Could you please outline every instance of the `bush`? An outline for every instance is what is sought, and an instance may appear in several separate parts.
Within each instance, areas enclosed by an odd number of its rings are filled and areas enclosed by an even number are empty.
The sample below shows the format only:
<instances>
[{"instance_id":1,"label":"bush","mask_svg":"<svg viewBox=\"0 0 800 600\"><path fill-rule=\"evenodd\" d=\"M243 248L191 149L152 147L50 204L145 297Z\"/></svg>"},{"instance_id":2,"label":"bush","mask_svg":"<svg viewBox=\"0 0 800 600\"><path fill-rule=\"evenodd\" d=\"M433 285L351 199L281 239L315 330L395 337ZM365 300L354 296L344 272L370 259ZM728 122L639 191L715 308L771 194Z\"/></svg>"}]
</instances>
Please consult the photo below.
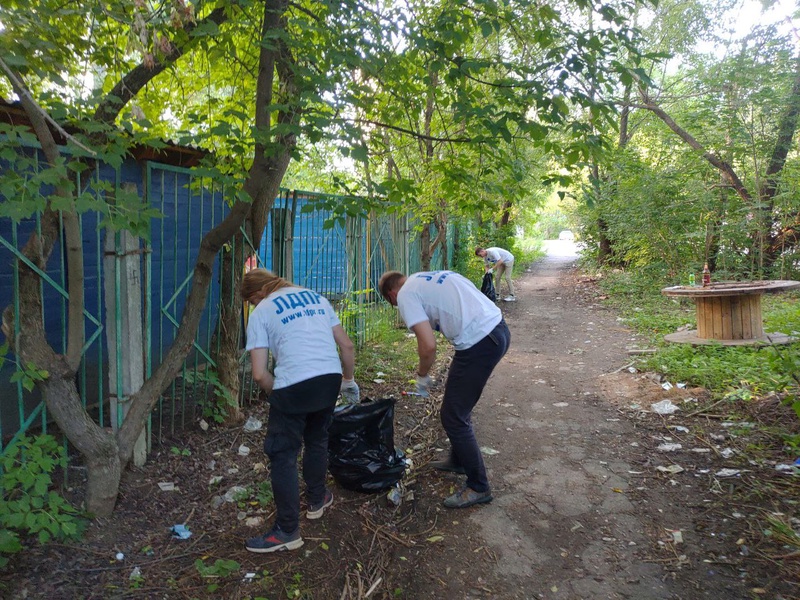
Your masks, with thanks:
<instances>
[{"instance_id":1,"label":"bush","mask_svg":"<svg viewBox=\"0 0 800 600\"><path fill-rule=\"evenodd\" d=\"M35 535L41 544L53 539L79 538L84 529L86 522L77 510L53 488L52 474L57 469L66 468L66 459L63 449L51 435L41 435L34 438L23 436L11 444L0 459L2 470L0 477L0 488L2 492L0 499L0 568L8 563L8 555L22 550L21 535Z\"/></svg>"}]
</instances>

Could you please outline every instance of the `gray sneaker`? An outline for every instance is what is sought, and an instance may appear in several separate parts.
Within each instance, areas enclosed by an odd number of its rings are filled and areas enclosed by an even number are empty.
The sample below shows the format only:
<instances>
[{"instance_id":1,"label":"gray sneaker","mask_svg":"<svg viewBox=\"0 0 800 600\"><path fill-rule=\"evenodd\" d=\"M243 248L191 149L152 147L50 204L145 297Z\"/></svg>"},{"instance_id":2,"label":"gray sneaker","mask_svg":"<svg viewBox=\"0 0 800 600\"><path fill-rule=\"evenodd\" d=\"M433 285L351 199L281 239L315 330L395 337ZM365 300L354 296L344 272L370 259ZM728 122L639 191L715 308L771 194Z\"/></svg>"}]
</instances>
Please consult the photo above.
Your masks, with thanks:
<instances>
[{"instance_id":1,"label":"gray sneaker","mask_svg":"<svg viewBox=\"0 0 800 600\"><path fill-rule=\"evenodd\" d=\"M323 516L325 509L332 505L333 501L333 495L330 490L326 489L323 498L320 502L310 504L306 513L307 518L312 520L321 518Z\"/></svg>"},{"instance_id":2,"label":"gray sneaker","mask_svg":"<svg viewBox=\"0 0 800 600\"><path fill-rule=\"evenodd\" d=\"M514 295L510 295L504 298L503 297L503 301L508 302L514 302L516 301L516 297Z\"/></svg>"},{"instance_id":3,"label":"gray sneaker","mask_svg":"<svg viewBox=\"0 0 800 600\"><path fill-rule=\"evenodd\" d=\"M487 503L492 501L493 497L490 490L483 492L477 492L466 486L458 492L445 499L443 503L446 508L466 508L481 503Z\"/></svg>"}]
</instances>

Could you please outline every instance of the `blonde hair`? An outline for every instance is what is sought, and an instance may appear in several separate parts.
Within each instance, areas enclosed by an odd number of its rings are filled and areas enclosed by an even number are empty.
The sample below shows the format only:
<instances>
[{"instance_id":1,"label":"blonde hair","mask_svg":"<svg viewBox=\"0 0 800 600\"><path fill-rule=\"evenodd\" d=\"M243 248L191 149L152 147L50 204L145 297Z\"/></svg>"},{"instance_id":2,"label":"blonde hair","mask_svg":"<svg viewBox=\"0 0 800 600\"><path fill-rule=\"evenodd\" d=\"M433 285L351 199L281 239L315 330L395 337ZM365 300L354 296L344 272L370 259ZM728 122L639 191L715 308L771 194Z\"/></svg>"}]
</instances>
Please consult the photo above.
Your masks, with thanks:
<instances>
[{"instance_id":1,"label":"blonde hair","mask_svg":"<svg viewBox=\"0 0 800 600\"><path fill-rule=\"evenodd\" d=\"M243 299L249 299L256 291L263 291L266 296L283 287L293 287L293 284L287 280L263 268L257 268L251 270L244 275L241 284L241 295Z\"/></svg>"}]
</instances>

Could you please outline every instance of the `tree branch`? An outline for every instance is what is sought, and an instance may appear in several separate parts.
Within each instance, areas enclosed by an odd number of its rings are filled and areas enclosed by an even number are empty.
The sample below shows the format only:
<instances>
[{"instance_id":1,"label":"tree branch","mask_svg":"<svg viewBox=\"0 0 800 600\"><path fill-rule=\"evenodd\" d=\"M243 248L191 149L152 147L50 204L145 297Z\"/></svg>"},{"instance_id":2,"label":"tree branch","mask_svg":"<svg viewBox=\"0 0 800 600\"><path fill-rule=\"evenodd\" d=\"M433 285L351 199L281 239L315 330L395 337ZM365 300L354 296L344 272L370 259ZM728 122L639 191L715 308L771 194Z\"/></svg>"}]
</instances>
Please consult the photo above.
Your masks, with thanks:
<instances>
[{"instance_id":1,"label":"tree branch","mask_svg":"<svg viewBox=\"0 0 800 600\"><path fill-rule=\"evenodd\" d=\"M767 169L765 174L766 178L765 187L761 197L768 195L770 200L774 195L776 186L774 178L783 168L795 134L800 114L800 56L796 60L795 79L788 99L785 105L785 110L781 117L778 129L778 137Z\"/></svg>"},{"instance_id":2,"label":"tree branch","mask_svg":"<svg viewBox=\"0 0 800 600\"><path fill-rule=\"evenodd\" d=\"M69 368L76 372L80 363L84 339L83 309L84 305L83 259L82 242L77 217L73 210L62 211L62 221L64 228L68 277L68 329L66 361ZM10 69L3 63L8 75L40 143L47 162L52 168L59 164L60 152L49 126L52 121L36 102L19 74ZM34 232L23 250L24 255L36 263L37 257L41 262L37 265L43 269L57 237L57 213L48 209L41 218L50 220L50 224L41 231L49 231L49 236L42 239L40 246L38 237ZM74 195L69 188L69 183L65 175L55 186L55 194L67 200L71 207L74 203ZM26 285L29 289L35 286L33 280L29 280ZM34 275L34 271L24 270L27 274ZM23 310L31 310L31 306L25 306ZM39 343L47 343L43 338ZM40 278L36 274L36 283ZM26 275L22 275L26 279L30 278Z\"/></svg>"},{"instance_id":3,"label":"tree branch","mask_svg":"<svg viewBox=\"0 0 800 600\"><path fill-rule=\"evenodd\" d=\"M144 86L178 60L190 47L196 43L196 38L192 38L191 34L197 27L211 23L219 25L227 20L229 8L221 7L216 9L198 23L187 23L182 29L188 36L190 40L180 47L170 41L170 51L165 55L164 60L157 61L152 67L148 67L142 62L126 74L103 99L98 106L94 114L94 120L109 125L113 123L123 108Z\"/></svg>"},{"instance_id":4,"label":"tree branch","mask_svg":"<svg viewBox=\"0 0 800 600\"><path fill-rule=\"evenodd\" d=\"M96 156L95 152L84 145L67 132L43 109L38 104L30 93L26 86L19 75L9 68L5 61L0 56L0 67L6 74L10 81L15 92L19 95L24 108L29 115L32 110L39 113L59 134L92 156Z\"/></svg>"},{"instance_id":5,"label":"tree branch","mask_svg":"<svg viewBox=\"0 0 800 600\"><path fill-rule=\"evenodd\" d=\"M732 166L707 149L688 132L677 124L661 107L648 99L645 90L639 90L644 104L631 104L632 107L645 109L650 111L660 119L675 133L693 149L697 151L711 164L715 167L729 180L732 187L745 202L752 203L752 197L734 170Z\"/></svg>"},{"instance_id":6,"label":"tree branch","mask_svg":"<svg viewBox=\"0 0 800 600\"><path fill-rule=\"evenodd\" d=\"M357 119L353 122L367 124L395 131L413 136L415 138L422 140L456 143L474 143L476 139L469 137L458 137L454 138L448 137L440 137L422 134L416 132L412 130L372 120L368 119ZM341 121L345 121L343 118Z\"/></svg>"},{"instance_id":7,"label":"tree branch","mask_svg":"<svg viewBox=\"0 0 800 600\"><path fill-rule=\"evenodd\" d=\"M255 119L256 129L259 133L254 148L254 159L243 188L254 201L247 225L247 233L252 243L258 246L266 224L268 212L272 206L277 190L271 175L279 172L288 166L288 152L297 143L294 134L281 135L276 140L283 152L268 152L267 140L271 132L271 111L276 71L279 77L279 89L281 94L291 96L296 92L294 77L293 59L286 43L270 34L276 30L285 29L284 14L288 6L287 0L269 0L265 4L261 35L258 73L256 82ZM278 122L282 124L294 123L299 113L299 109L281 110L278 115Z\"/></svg>"}]
</instances>

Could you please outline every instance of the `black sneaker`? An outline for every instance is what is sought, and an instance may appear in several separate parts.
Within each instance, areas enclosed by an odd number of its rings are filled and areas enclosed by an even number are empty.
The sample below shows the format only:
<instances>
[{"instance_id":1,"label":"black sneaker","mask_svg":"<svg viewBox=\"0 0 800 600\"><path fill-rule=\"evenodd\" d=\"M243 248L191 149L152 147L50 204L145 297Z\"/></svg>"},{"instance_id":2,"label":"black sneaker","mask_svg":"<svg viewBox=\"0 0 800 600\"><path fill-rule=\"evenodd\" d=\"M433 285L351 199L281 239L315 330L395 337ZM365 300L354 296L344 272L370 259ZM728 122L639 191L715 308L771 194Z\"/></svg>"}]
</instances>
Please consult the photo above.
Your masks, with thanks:
<instances>
[{"instance_id":1,"label":"black sneaker","mask_svg":"<svg viewBox=\"0 0 800 600\"><path fill-rule=\"evenodd\" d=\"M477 492L466 486L458 492L445 499L443 503L446 508L466 508L481 503L487 503L492 501L493 497L490 490L483 492Z\"/></svg>"},{"instance_id":2,"label":"black sneaker","mask_svg":"<svg viewBox=\"0 0 800 600\"><path fill-rule=\"evenodd\" d=\"M454 463L451 457L443 460L433 461L429 462L429 466L437 470L451 472L461 474L465 474L465 470L463 466Z\"/></svg>"},{"instance_id":3,"label":"black sneaker","mask_svg":"<svg viewBox=\"0 0 800 600\"><path fill-rule=\"evenodd\" d=\"M320 502L310 504L307 511L307 518L312 520L321 518L323 515L326 508L332 505L333 501L333 495L330 490L326 489L323 498Z\"/></svg>"},{"instance_id":4,"label":"black sneaker","mask_svg":"<svg viewBox=\"0 0 800 600\"><path fill-rule=\"evenodd\" d=\"M251 538L246 541L246 550L257 553L267 553L285 550L294 550L300 548L304 543L300 535L299 528L292 534L284 533L276 524L270 531L263 535Z\"/></svg>"}]
</instances>

